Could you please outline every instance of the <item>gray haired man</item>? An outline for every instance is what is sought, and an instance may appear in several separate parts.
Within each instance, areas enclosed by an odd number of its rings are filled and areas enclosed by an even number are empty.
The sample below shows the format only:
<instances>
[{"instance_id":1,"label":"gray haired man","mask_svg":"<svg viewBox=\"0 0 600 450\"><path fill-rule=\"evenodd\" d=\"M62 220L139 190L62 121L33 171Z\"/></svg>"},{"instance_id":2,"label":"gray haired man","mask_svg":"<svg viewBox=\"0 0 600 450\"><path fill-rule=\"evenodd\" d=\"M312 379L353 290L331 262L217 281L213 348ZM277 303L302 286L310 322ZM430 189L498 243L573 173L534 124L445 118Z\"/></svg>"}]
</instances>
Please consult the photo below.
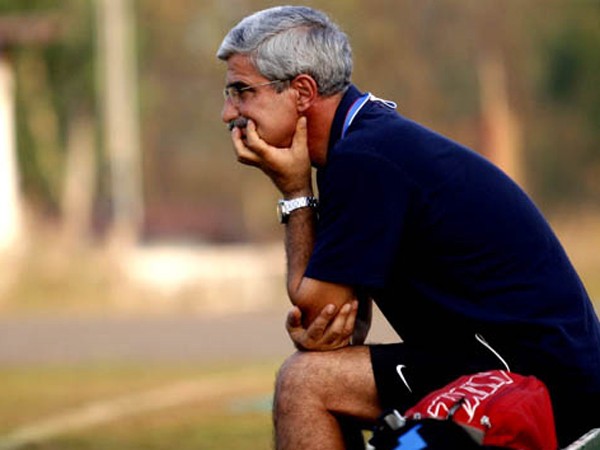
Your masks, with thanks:
<instances>
[{"instance_id":1,"label":"gray haired man","mask_svg":"<svg viewBox=\"0 0 600 450\"><path fill-rule=\"evenodd\" d=\"M372 423L388 406L404 411L427 394L464 374L503 367L538 377L548 386L554 406L559 440L562 446L599 422L598 417L571 414L573 410L594 409L600 402L600 323L581 282L551 228L525 193L499 169L476 153L398 114L393 103L362 92L351 84L352 56L347 37L324 13L305 7L286 6L267 9L246 17L227 34L216 55L227 64L223 120L229 127L238 162L261 169L281 193L280 220L285 226L288 295L293 305L287 319L287 330L299 350L284 363L277 377L274 410L276 446L280 449L323 449L362 448L359 427L347 423ZM364 345L373 299L404 342L385 345ZM317 168L318 200L313 190L312 167Z\"/></svg>"}]
</instances>

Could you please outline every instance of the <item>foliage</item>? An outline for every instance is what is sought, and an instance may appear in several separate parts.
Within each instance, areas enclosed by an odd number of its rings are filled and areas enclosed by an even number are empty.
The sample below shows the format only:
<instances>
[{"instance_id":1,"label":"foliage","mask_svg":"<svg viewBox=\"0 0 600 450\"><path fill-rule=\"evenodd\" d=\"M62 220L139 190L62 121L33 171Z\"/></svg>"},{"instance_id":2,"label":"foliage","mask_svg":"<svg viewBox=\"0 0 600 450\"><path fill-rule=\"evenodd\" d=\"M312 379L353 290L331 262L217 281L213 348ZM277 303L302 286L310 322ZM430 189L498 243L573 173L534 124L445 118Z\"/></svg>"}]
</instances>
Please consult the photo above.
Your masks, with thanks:
<instances>
[{"instance_id":1,"label":"foliage","mask_svg":"<svg viewBox=\"0 0 600 450\"><path fill-rule=\"evenodd\" d=\"M596 2L584 8L582 4L577 5L565 19L562 27L553 31L545 43L543 50L545 68L542 78L542 98L552 106L554 113L545 124L557 131L552 138L556 157L547 169L550 175L539 181L546 197L567 202L578 196L597 203L600 198L600 150L598 146L600 139L600 53L598 49L600 42L600 4Z\"/></svg>"},{"instance_id":2,"label":"foliage","mask_svg":"<svg viewBox=\"0 0 600 450\"><path fill-rule=\"evenodd\" d=\"M49 42L9 45L8 50L13 56L17 85L17 109L18 147L23 185L29 199L43 212L56 211L62 187L65 160L66 132L73 118L78 114L93 113L95 106L94 70L91 5L89 1L67 0L34 0L22 1L0 0L0 15L23 17L39 17L58 22L59 30L56 36Z\"/></svg>"}]
</instances>

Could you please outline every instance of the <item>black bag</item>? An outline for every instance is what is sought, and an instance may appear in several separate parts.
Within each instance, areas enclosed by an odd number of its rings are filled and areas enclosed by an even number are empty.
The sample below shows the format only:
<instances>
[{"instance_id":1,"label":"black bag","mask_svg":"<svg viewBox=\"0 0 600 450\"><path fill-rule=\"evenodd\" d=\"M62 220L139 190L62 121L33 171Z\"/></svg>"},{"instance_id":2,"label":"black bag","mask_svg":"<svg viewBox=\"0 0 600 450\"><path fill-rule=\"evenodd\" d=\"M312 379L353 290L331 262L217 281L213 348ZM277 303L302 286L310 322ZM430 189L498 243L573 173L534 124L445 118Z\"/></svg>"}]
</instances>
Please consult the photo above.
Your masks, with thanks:
<instances>
[{"instance_id":1,"label":"black bag","mask_svg":"<svg viewBox=\"0 0 600 450\"><path fill-rule=\"evenodd\" d=\"M396 410L390 410L382 415L373 431L373 435L369 441L370 446L376 450L479 450L492 447L483 447L474 440L465 429L452 420L443 420L428 418L417 420L405 420Z\"/></svg>"}]
</instances>

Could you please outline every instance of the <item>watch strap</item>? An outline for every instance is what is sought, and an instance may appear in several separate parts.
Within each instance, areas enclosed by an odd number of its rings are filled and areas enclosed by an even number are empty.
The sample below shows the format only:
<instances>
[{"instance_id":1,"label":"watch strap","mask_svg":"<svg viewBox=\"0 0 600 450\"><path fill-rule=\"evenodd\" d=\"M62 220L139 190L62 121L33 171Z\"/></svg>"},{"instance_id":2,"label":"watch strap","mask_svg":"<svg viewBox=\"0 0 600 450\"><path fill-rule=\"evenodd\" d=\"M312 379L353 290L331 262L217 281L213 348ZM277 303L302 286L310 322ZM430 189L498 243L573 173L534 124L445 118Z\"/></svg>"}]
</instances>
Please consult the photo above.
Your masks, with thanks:
<instances>
[{"instance_id":1,"label":"watch strap","mask_svg":"<svg viewBox=\"0 0 600 450\"><path fill-rule=\"evenodd\" d=\"M318 199L312 196L306 196L287 200L281 199L278 203L279 218L281 223L287 223L292 212L298 209L304 208L308 207L317 209L318 205Z\"/></svg>"}]
</instances>

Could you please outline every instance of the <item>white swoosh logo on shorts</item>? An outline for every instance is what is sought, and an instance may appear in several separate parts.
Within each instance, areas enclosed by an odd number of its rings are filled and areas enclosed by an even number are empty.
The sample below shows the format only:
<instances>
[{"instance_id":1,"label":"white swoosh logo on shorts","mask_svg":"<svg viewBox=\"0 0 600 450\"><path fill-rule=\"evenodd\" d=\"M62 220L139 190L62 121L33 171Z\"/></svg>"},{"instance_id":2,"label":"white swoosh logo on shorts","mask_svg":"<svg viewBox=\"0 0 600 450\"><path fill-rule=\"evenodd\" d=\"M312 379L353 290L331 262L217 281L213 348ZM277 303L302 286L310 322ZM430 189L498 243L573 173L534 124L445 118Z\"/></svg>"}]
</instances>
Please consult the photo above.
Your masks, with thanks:
<instances>
[{"instance_id":1,"label":"white swoosh logo on shorts","mask_svg":"<svg viewBox=\"0 0 600 450\"><path fill-rule=\"evenodd\" d=\"M412 390L409 385L402 371L406 366L401 364L396 366L396 370L398 374L402 381L410 392L412 393Z\"/></svg>"}]
</instances>

